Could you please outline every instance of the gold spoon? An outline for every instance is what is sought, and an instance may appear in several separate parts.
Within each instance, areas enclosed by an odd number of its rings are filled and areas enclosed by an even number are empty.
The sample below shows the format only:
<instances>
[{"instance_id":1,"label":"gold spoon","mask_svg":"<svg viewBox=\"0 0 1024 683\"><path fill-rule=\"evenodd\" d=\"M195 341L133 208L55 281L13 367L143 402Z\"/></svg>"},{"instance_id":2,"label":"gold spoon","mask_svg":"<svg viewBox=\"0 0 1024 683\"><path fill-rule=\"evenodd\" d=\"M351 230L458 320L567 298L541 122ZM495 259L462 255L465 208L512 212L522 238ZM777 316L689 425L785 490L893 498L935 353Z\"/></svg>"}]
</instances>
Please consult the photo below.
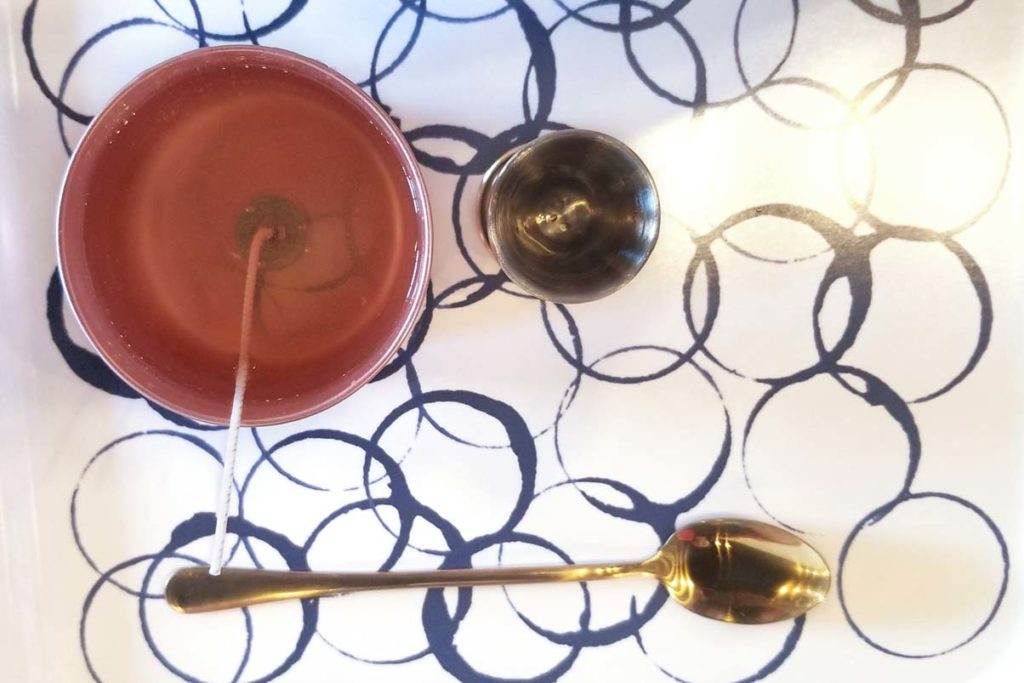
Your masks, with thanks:
<instances>
[{"instance_id":1,"label":"gold spoon","mask_svg":"<svg viewBox=\"0 0 1024 683\"><path fill-rule=\"evenodd\" d=\"M227 609L280 600L325 597L359 591L415 587L420 588L456 587L554 582L577 582L647 574L658 579L674 599L695 613L715 619L746 624L760 624L796 618L823 601L830 587L831 575L826 563L812 547L790 532L760 522L726 519L698 521L679 530L651 557L640 562L546 567L504 567L484 569L449 569L417 571L338 573L225 568L219 576L211 576L205 566L195 566L176 571L165 588L165 599L178 612L189 613Z\"/></svg>"}]
</instances>

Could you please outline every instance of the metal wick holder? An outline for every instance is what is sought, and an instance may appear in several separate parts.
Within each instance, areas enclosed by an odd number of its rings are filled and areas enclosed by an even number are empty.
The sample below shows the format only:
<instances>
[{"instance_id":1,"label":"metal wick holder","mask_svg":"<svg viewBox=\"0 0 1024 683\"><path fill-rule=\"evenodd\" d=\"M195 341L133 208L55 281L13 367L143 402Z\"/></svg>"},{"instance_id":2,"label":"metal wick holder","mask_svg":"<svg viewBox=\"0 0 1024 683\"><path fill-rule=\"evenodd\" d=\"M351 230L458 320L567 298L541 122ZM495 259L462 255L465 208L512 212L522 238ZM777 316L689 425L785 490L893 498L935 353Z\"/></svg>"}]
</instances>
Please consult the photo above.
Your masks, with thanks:
<instances>
[{"instance_id":1,"label":"metal wick holder","mask_svg":"<svg viewBox=\"0 0 1024 683\"><path fill-rule=\"evenodd\" d=\"M487 240L505 274L528 293L552 302L575 303L595 300L612 293L635 277L647 260L658 238L660 215L658 196L652 175L637 155L622 142L594 131L572 130L552 133L510 151L496 162L485 175L481 201L482 226Z\"/></svg>"}]
</instances>

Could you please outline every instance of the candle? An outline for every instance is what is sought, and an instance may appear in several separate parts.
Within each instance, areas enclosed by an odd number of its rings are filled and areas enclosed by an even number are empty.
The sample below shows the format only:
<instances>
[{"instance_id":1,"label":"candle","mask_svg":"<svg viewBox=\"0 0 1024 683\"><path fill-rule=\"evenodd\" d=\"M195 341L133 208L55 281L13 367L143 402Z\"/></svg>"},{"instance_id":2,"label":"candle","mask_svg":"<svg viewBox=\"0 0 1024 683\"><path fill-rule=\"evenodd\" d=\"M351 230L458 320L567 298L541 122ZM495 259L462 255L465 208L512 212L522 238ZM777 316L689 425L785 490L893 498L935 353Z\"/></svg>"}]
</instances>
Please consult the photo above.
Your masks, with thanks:
<instances>
[{"instance_id":1,"label":"candle","mask_svg":"<svg viewBox=\"0 0 1024 683\"><path fill-rule=\"evenodd\" d=\"M147 71L114 98L92 124L75 155L66 180L59 211L61 268L72 304L87 333L109 364L142 393L174 410L205 421L226 423L234 388L248 250L254 232L262 225L274 231L263 247L254 304L245 423L262 424L307 415L350 394L384 365L410 330L425 295L430 249L429 218L422 180L409 148L387 115L354 85L320 64L280 50L252 47L226 47L194 51Z\"/></svg>"}]
</instances>

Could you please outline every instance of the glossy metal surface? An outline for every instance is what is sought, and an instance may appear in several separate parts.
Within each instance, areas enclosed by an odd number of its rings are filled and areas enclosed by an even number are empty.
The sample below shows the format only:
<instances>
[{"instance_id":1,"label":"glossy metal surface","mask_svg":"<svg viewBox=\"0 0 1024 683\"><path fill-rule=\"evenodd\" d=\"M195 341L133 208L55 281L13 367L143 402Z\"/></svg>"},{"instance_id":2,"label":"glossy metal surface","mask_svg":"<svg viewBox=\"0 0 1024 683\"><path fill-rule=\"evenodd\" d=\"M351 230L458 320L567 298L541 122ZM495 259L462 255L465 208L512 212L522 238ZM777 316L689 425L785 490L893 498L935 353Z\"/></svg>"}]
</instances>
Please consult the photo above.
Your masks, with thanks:
<instances>
[{"instance_id":1,"label":"glossy metal surface","mask_svg":"<svg viewBox=\"0 0 1024 683\"><path fill-rule=\"evenodd\" d=\"M639 157L619 141L592 131L573 130L552 133L511 152L496 163L485 178L481 202L481 216L486 236L505 274L526 291L550 301L569 303L589 301L606 296L631 280L646 262L657 240L660 217L658 197L652 176Z\"/></svg>"},{"instance_id":2,"label":"glossy metal surface","mask_svg":"<svg viewBox=\"0 0 1024 683\"><path fill-rule=\"evenodd\" d=\"M831 573L821 556L801 539L782 529L758 522L725 519L702 521L686 526L670 538L652 557L642 562L548 567L513 567L392 572L338 573L277 571L225 568L219 576L211 576L206 567L198 566L180 570L172 576L165 590L165 599L176 611L188 613L212 611L280 600L323 597L361 591L401 588L428 588L588 581L643 574L658 578L674 599L695 613L711 618L745 624L768 623L797 617L823 601L830 587Z\"/></svg>"},{"instance_id":3,"label":"glossy metal surface","mask_svg":"<svg viewBox=\"0 0 1024 683\"><path fill-rule=\"evenodd\" d=\"M643 563L644 570L660 579L672 597L696 613L724 621L750 624L767 623L793 618L809 610L824 600L830 588L831 572L821 556L800 538L782 529L763 523L741 520L708 520L689 525L670 538L652 558Z\"/></svg>"}]
</instances>

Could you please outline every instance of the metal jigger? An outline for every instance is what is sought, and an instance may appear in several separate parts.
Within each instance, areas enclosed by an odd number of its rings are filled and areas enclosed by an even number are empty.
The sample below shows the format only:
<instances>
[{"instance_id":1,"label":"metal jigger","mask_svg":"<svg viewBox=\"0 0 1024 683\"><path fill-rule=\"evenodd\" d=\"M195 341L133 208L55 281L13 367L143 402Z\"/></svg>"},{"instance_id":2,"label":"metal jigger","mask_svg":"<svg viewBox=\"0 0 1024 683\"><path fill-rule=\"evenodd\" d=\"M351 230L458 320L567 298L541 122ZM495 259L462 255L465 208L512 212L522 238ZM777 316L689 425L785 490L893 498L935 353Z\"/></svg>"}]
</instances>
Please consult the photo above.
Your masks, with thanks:
<instances>
[{"instance_id":1,"label":"metal jigger","mask_svg":"<svg viewBox=\"0 0 1024 683\"><path fill-rule=\"evenodd\" d=\"M507 153L488 171L484 179L481 202L481 217L485 235L504 273L529 294L557 303L580 303L607 296L631 280L645 264L657 240L660 216L658 194L651 174L639 157L621 141L593 131L572 130L549 134Z\"/></svg>"}]
</instances>

